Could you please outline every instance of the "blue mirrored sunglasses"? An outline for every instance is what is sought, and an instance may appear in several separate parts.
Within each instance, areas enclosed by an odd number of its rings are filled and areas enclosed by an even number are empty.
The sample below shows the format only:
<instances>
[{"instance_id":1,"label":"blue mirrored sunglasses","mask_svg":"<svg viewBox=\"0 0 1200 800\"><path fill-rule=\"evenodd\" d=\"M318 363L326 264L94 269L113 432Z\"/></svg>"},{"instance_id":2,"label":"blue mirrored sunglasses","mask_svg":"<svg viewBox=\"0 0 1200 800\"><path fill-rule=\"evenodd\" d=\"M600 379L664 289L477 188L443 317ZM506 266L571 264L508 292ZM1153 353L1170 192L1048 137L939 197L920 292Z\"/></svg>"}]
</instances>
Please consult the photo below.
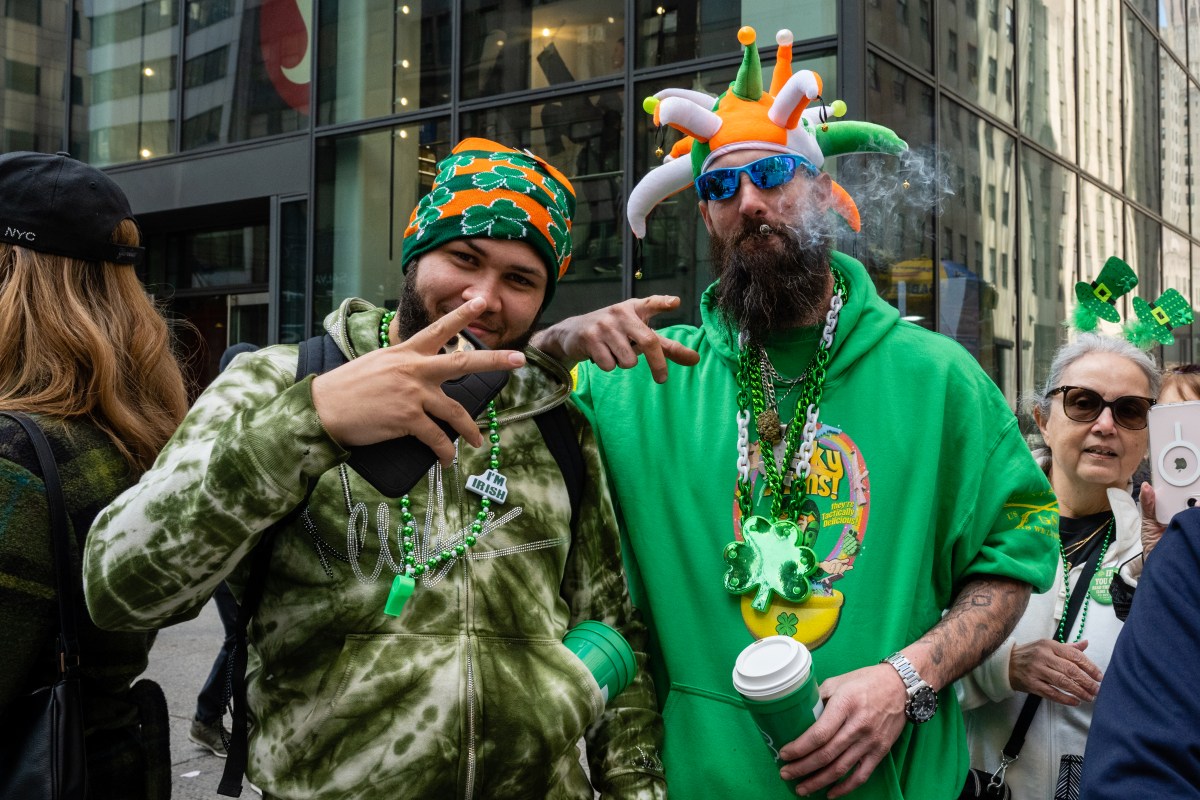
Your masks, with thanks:
<instances>
[{"instance_id":1,"label":"blue mirrored sunglasses","mask_svg":"<svg viewBox=\"0 0 1200 800\"><path fill-rule=\"evenodd\" d=\"M695 186L701 200L708 201L728 199L737 193L740 183L740 175L745 172L755 186L763 190L775 188L791 181L795 176L797 167L801 167L810 178L815 177L818 173L817 168L807 159L797 154L779 154L760 159L739 167L721 168L702 173L695 181Z\"/></svg>"}]
</instances>

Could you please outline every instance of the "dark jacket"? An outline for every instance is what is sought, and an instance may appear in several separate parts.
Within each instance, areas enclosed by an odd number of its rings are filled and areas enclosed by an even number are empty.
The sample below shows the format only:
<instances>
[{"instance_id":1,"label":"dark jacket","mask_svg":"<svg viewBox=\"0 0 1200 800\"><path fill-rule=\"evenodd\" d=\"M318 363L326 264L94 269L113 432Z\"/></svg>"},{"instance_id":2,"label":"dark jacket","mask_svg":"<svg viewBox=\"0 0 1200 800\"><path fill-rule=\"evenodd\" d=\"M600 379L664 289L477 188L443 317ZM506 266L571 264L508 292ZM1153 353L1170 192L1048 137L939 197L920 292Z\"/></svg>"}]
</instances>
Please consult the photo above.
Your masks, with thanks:
<instances>
[{"instance_id":1,"label":"dark jacket","mask_svg":"<svg viewBox=\"0 0 1200 800\"><path fill-rule=\"evenodd\" d=\"M39 417L38 421L50 441L59 470L70 527L72 575L76 585L76 616L79 632L90 793L92 800L110 797L135 798L169 796L169 750L162 693L152 684L143 681L136 692L130 688L134 679L146 669L154 632L103 632L92 621L84 605L79 546L97 513L138 477L105 435L84 422L66 423ZM48 511L41 470L31 443L23 429L10 418L0 416L0 631L4 631L4 658L0 660L0 724L6 708L14 699L53 682L57 674L55 642L59 628Z\"/></svg>"},{"instance_id":2,"label":"dark jacket","mask_svg":"<svg viewBox=\"0 0 1200 800\"><path fill-rule=\"evenodd\" d=\"M1200 508L1177 514L1145 566L1132 609L1101 684L1084 759L1081 799L1093 800L1141 797L1159 799L1200 798L1200 730L1195 721L1200 715L1200 695L1194 690L1200 678Z\"/></svg>"}]
</instances>

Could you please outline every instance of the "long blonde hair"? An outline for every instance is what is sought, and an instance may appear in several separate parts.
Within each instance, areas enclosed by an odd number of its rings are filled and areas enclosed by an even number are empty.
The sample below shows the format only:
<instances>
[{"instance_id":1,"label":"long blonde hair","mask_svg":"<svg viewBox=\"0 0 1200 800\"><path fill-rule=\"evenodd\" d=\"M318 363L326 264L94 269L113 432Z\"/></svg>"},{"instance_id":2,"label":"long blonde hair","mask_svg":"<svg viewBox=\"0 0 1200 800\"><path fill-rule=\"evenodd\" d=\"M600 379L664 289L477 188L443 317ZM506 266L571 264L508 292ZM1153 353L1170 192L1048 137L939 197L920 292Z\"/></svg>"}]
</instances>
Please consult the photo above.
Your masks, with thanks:
<instances>
[{"instance_id":1,"label":"long blonde hair","mask_svg":"<svg viewBox=\"0 0 1200 800\"><path fill-rule=\"evenodd\" d=\"M0 242L0 409L30 412L63 419L85 419L106 434L137 473L146 471L187 412L186 390L180 368L172 351L170 330L130 265L91 262L34 251ZM133 220L122 221L113 234L115 244L139 245L141 236Z\"/></svg>"}]
</instances>

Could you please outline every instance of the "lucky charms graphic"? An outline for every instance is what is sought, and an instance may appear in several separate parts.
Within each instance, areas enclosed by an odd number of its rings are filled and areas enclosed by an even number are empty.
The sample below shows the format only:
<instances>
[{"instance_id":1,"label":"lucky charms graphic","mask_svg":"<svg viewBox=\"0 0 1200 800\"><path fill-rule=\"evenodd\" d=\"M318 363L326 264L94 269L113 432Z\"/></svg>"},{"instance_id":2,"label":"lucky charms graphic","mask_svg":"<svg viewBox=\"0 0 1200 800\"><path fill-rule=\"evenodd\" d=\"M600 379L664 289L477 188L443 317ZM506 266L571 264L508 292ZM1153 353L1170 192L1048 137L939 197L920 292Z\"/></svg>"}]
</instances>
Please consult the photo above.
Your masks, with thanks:
<instances>
[{"instance_id":1,"label":"lucky charms graphic","mask_svg":"<svg viewBox=\"0 0 1200 800\"><path fill-rule=\"evenodd\" d=\"M733 562L726 556L730 579L746 580L745 593L738 598L744 622L756 638L778 635L791 636L813 650L826 642L837 627L846 598L835 586L861 556L870 510L870 480L861 451L845 432L825 424L819 428L807 485L807 496L796 519L771 522L760 516L747 517L745 528L737 498L732 505L736 540L726 549L737 548L737 557ZM751 446L752 470L762 469L758 442ZM787 548L789 558L771 558L771 552L777 548ZM793 564L787 569L762 569L773 563ZM769 502L768 498L755 498L756 503ZM754 486L763 486L765 481L754 480Z\"/></svg>"}]
</instances>

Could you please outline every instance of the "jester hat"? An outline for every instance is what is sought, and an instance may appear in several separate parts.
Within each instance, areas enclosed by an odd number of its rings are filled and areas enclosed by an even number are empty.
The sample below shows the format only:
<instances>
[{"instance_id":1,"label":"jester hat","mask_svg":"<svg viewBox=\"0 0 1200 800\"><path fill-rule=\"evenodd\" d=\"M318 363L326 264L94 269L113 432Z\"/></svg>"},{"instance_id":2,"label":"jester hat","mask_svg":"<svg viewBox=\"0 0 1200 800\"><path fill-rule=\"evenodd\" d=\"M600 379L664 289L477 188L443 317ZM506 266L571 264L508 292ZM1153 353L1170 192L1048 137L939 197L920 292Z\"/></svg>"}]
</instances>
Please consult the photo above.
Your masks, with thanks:
<instances>
[{"instance_id":1,"label":"jester hat","mask_svg":"<svg viewBox=\"0 0 1200 800\"><path fill-rule=\"evenodd\" d=\"M1193 310L1182 294L1173 288L1166 290L1156 301L1147 301L1140 297L1135 297L1132 302L1138 320L1126 325L1125 334L1127 339L1137 347L1147 349L1157 344L1169 346L1174 342L1172 329L1191 324L1194 318Z\"/></svg>"},{"instance_id":2,"label":"jester hat","mask_svg":"<svg viewBox=\"0 0 1200 800\"><path fill-rule=\"evenodd\" d=\"M1120 316L1116 308L1116 301L1136 287L1138 280L1132 268L1124 261L1116 256L1107 258L1098 277L1090 282L1079 281L1075 287L1075 293L1079 302L1074 312L1074 326L1081 331L1087 332L1097 329L1097 317L1110 322L1119 322Z\"/></svg>"},{"instance_id":3,"label":"jester hat","mask_svg":"<svg viewBox=\"0 0 1200 800\"><path fill-rule=\"evenodd\" d=\"M627 205L627 218L636 237L645 238L647 214L660 202L689 186L717 156L740 149L761 149L801 155L819 169L827 158L854 152L901 153L908 145L888 128L871 123L830 119L846 113L842 102L808 108L811 101L821 99L822 78L810 69L792 73L792 33L786 29L776 33L777 53L769 91L764 89L761 64L753 27L741 27L737 36L743 47L743 58L736 77L727 91L715 98L701 91L667 88L642 103L657 126L667 125L685 134L672 148L661 166L650 171L632 190ZM856 232L861 226L858 209L848 193L836 181L833 185L833 207Z\"/></svg>"},{"instance_id":4,"label":"jester hat","mask_svg":"<svg viewBox=\"0 0 1200 800\"><path fill-rule=\"evenodd\" d=\"M438 163L432 190L418 201L405 230L402 248L402 263L405 273L419 256L453 240L465 238L486 238L524 241L534 249L547 267L548 280L542 308L548 305L555 292L557 281L568 269L572 255L571 224L576 205L575 192L569 180L556 168L526 151L518 151L483 138L468 138L459 143L448 157Z\"/></svg>"}]
</instances>

